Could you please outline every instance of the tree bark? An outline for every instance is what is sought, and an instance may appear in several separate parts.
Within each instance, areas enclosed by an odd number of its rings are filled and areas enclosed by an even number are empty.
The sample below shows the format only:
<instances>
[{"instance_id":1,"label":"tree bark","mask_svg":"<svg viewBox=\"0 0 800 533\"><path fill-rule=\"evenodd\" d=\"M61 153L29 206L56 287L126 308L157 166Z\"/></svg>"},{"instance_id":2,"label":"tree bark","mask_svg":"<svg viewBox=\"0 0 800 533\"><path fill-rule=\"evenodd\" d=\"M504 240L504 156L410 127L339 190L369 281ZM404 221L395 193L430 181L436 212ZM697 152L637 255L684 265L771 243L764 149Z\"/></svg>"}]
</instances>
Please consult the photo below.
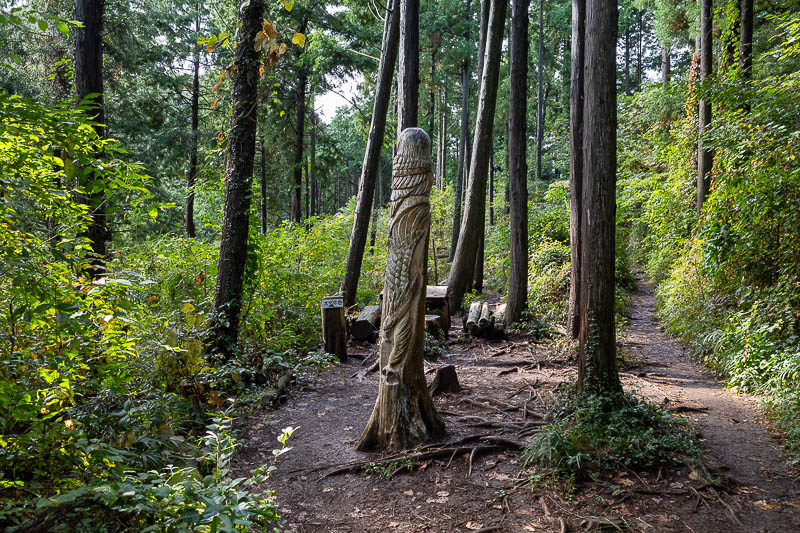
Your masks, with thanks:
<instances>
[{"instance_id":1,"label":"tree bark","mask_svg":"<svg viewBox=\"0 0 800 533\"><path fill-rule=\"evenodd\" d=\"M592 178L583 180L582 198L583 204L581 262L581 326L577 385L578 389L609 393L621 390L617 367L614 324L615 280L615 193L616 171L616 49L617 9L616 0L587 0L585 26L584 87L583 176Z\"/></svg>"},{"instance_id":2,"label":"tree bark","mask_svg":"<svg viewBox=\"0 0 800 533\"><path fill-rule=\"evenodd\" d=\"M400 17L400 0L388 0L381 56L372 117L360 179L354 222L348 252L345 276L341 288L346 308L352 306L355 302L372 206L375 190L375 184L379 169L381 150L385 135L386 121L389 104L394 67L398 52Z\"/></svg>"},{"instance_id":3,"label":"tree bark","mask_svg":"<svg viewBox=\"0 0 800 533\"><path fill-rule=\"evenodd\" d=\"M356 447L363 451L377 449L405 449L425 441L444 432L444 423L435 408L426 384L423 359L425 331L426 289L426 251L430 227L430 209L429 196L433 180L431 158L431 141L427 134L419 128L410 128L403 131L398 139L397 152L394 159L388 258L382 311L379 356L380 380L378 396L371 416Z\"/></svg>"},{"instance_id":4,"label":"tree bark","mask_svg":"<svg viewBox=\"0 0 800 533\"><path fill-rule=\"evenodd\" d=\"M196 233L194 214L195 187L197 179L198 167L198 140L199 118L199 81L200 57L199 46L195 45L193 57L193 80L191 104L191 129L189 169L188 170L186 207L185 214L186 232L188 237L194 238ZM199 14L196 14L195 27L195 34L199 39L200 33L200 23Z\"/></svg>"},{"instance_id":5,"label":"tree bark","mask_svg":"<svg viewBox=\"0 0 800 533\"><path fill-rule=\"evenodd\" d=\"M494 208L495 194L495 177L496 167L494 161L494 143L492 139L492 145L490 151L489 174L489 188L488 192L489 196L488 222L490 226L493 226L495 222L495 212Z\"/></svg>"},{"instance_id":6,"label":"tree bark","mask_svg":"<svg viewBox=\"0 0 800 533\"><path fill-rule=\"evenodd\" d=\"M543 23L543 14L544 0L539 0L539 15L538 38L538 72L537 95L537 122L536 145L536 173L537 180L542 180L542 157L543 137L544 115L543 78L543 53L544 48Z\"/></svg>"},{"instance_id":7,"label":"tree bark","mask_svg":"<svg viewBox=\"0 0 800 533\"><path fill-rule=\"evenodd\" d=\"M483 70L472 153L461 235L458 241L448 281L450 296L451 313L461 308L465 292L473 278L478 242L474 238L475 232L479 230L481 221L485 217L486 185L489 157L489 148L493 126L498 84L500 57L507 4L507 0L492 0L487 39L486 65Z\"/></svg>"},{"instance_id":8,"label":"tree bark","mask_svg":"<svg viewBox=\"0 0 800 533\"><path fill-rule=\"evenodd\" d=\"M74 78L77 97L89 105L85 111L94 123L94 130L99 138L105 138L104 96L102 64L103 60L102 40L104 5L104 0L75 0L75 18L82 23L83 27L75 28L75 45ZM107 198L103 190L84 194L82 200L88 206L89 226L82 235L89 239L92 252L92 263L85 273L91 278L103 273L107 251L107 244L112 238L106 215ZM95 172L90 171L78 180L82 189L89 190L94 189L94 182L99 179ZM97 94L92 99L86 97L91 94Z\"/></svg>"},{"instance_id":9,"label":"tree bark","mask_svg":"<svg viewBox=\"0 0 800 533\"><path fill-rule=\"evenodd\" d=\"M706 97L699 101L698 153L697 188L696 202L697 216L699 222L703 204L710 190L711 172L713 161L713 151L705 145L703 137L711 123L712 117L711 103ZM704 85L711 75L713 58L712 54L713 8L712 0L701 0L701 14L700 29L701 33L700 58L700 82Z\"/></svg>"},{"instance_id":10,"label":"tree bark","mask_svg":"<svg viewBox=\"0 0 800 533\"><path fill-rule=\"evenodd\" d=\"M319 189L316 177L316 135L317 121L313 106L312 107L310 117L311 124L310 139L310 162L309 171L311 175L311 216L316 216L320 214L319 209Z\"/></svg>"},{"instance_id":11,"label":"tree bark","mask_svg":"<svg viewBox=\"0 0 800 533\"><path fill-rule=\"evenodd\" d=\"M637 54L636 77L636 91L639 92L642 90L642 82L643 66L642 62L643 58L643 35L644 31L643 22L643 10L637 10Z\"/></svg>"},{"instance_id":12,"label":"tree bark","mask_svg":"<svg viewBox=\"0 0 800 533\"><path fill-rule=\"evenodd\" d=\"M665 86L669 84L671 77L671 63L670 50L667 46L662 49L662 61L661 66L662 76L662 84Z\"/></svg>"},{"instance_id":13,"label":"tree bark","mask_svg":"<svg viewBox=\"0 0 800 533\"><path fill-rule=\"evenodd\" d=\"M400 0L400 32L397 97L398 107L398 136L407 128L416 127L418 123L419 81L419 0Z\"/></svg>"},{"instance_id":14,"label":"tree bark","mask_svg":"<svg viewBox=\"0 0 800 533\"><path fill-rule=\"evenodd\" d=\"M580 298L581 290L582 215L583 165L583 125L585 36L586 0L572 0L572 28L571 51L570 96L570 176L569 184L570 198L571 276L567 330L574 340L580 337L581 302Z\"/></svg>"},{"instance_id":15,"label":"tree bark","mask_svg":"<svg viewBox=\"0 0 800 533\"><path fill-rule=\"evenodd\" d=\"M488 26L489 14L491 0L480 0L479 36L478 58L477 78L478 82L477 87L477 94L480 94L480 84L481 84L485 58L486 38Z\"/></svg>"},{"instance_id":16,"label":"tree bark","mask_svg":"<svg viewBox=\"0 0 800 533\"><path fill-rule=\"evenodd\" d=\"M308 73L305 67L300 66L298 75L297 86L295 92L296 119L295 132L295 149L293 169L293 181L294 185L292 198L291 221L298 224L301 221L303 212L301 191L303 186L303 160L305 129L306 97L306 88L308 80ZM305 34L308 20L304 19L300 25L299 32ZM305 44L298 56L299 59L305 51Z\"/></svg>"},{"instance_id":17,"label":"tree bark","mask_svg":"<svg viewBox=\"0 0 800 533\"><path fill-rule=\"evenodd\" d=\"M629 23L625 30L624 44L625 48L624 77L624 86L626 95L631 95L630 59L630 25ZM575 7L573 2L573 4L573 10Z\"/></svg>"},{"instance_id":18,"label":"tree bark","mask_svg":"<svg viewBox=\"0 0 800 533\"><path fill-rule=\"evenodd\" d=\"M504 320L506 325L510 325L519 319L527 304L528 255L527 168L527 69L529 48L528 31L529 19L528 10L530 0L512 0L510 69L508 161L509 167L510 219L510 275L508 296Z\"/></svg>"},{"instance_id":19,"label":"tree bark","mask_svg":"<svg viewBox=\"0 0 800 533\"><path fill-rule=\"evenodd\" d=\"M207 350L214 358L229 359L233 354L237 343L243 292L243 277L246 263L249 226L249 218L257 123L259 66L259 53L254 50L253 44L255 37L261 30L265 5L264 0L249 0L245 8L240 10L239 21L238 44L235 50L235 61L236 67L233 83L233 110L228 141L228 156L225 185L225 201L221 231L220 250L213 314L210 320L210 329L207 341Z\"/></svg>"},{"instance_id":20,"label":"tree bark","mask_svg":"<svg viewBox=\"0 0 800 533\"><path fill-rule=\"evenodd\" d=\"M742 75L746 80L751 77L754 13L754 5L753 0L741 0L740 9L741 14L740 27L740 40L739 61Z\"/></svg>"}]
</instances>

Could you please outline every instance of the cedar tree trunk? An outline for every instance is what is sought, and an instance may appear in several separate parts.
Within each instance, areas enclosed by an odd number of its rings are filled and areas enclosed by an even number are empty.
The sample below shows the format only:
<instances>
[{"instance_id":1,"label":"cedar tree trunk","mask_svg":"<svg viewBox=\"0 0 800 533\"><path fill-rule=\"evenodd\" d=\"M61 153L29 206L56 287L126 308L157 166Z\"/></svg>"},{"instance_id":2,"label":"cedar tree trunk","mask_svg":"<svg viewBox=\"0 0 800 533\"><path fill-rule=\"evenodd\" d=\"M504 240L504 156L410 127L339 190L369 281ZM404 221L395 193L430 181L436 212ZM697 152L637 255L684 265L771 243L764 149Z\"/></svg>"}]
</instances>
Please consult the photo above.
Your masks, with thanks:
<instances>
[{"instance_id":1,"label":"cedar tree trunk","mask_svg":"<svg viewBox=\"0 0 800 533\"><path fill-rule=\"evenodd\" d=\"M710 190L711 170L713 163L713 151L705 145L703 137L712 120L712 113L711 102L706 98L702 98L699 103L698 152L697 186L696 203L698 222L701 215L703 204ZM713 6L712 0L701 0L700 41L700 81L704 84L711 76L713 58L712 54Z\"/></svg>"}]
</instances>

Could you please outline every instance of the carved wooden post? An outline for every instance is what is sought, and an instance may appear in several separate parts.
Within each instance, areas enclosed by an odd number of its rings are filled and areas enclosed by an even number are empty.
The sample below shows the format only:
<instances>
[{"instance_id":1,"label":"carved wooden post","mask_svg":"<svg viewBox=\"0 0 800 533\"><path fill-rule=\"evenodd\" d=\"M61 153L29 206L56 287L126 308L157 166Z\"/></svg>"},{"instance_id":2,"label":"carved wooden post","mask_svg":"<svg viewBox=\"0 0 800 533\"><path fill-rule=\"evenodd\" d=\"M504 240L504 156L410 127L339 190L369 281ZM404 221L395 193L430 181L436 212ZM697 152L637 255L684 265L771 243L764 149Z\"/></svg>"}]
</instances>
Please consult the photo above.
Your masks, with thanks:
<instances>
[{"instance_id":1,"label":"carved wooden post","mask_svg":"<svg viewBox=\"0 0 800 533\"><path fill-rule=\"evenodd\" d=\"M347 336L343 300L343 296L323 297L321 303L323 331L324 348L326 352L337 355L340 361L344 362L347 358L347 347L346 349Z\"/></svg>"},{"instance_id":2,"label":"carved wooden post","mask_svg":"<svg viewBox=\"0 0 800 533\"><path fill-rule=\"evenodd\" d=\"M425 325L427 244L430 227L430 209L429 196L433 181L430 137L420 128L407 128L400 134L393 163L392 187L387 262L380 334L380 382L378 396L370 419L357 446L361 451L379 448L408 448L444 432L444 423L434 408L425 380L423 362Z\"/></svg>"}]
</instances>

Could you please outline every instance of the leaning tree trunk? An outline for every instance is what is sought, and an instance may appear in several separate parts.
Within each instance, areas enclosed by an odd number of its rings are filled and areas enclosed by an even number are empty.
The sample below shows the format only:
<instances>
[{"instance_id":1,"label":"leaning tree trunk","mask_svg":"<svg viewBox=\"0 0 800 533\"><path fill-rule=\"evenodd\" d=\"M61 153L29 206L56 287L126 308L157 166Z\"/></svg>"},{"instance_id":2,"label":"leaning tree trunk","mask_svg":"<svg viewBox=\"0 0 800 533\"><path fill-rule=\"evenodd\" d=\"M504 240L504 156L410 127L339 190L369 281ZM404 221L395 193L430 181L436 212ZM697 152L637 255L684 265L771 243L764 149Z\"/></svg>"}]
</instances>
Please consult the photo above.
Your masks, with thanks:
<instances>
[{"instance_id":1,"label":"leaning tree trunk","mask_svg":"<svg viewBox=\"0 0 800 533\"><path fill-rule=\"evenodd\" d=\"M569 182L570 198L571 281L570 286L568 320L567 329L572 338L579 339L581 308L580 296L581 290L581 244L582 230L583 146L584 67L586 0L572 0L572 27L570 89L570 178Z\"/></svg>"},{"instance_id":2,"label":"leaning tree trunk","mask_svg":"<svg viewBox=\"0 0 800 533\"><path fill-rule=\"evenodd\" d=\"M699 103L698 148L698 158L696 204L698 222L701 216L703 204L710 190L711 170L713 163L713 150L706 146L703 137L710 125L712 118L711 102L706 98L702 98ZM713 59L712 55L713 5L712 0L701 0L700 43L700 80L704 85L711 76Z\"/></svg>"},{"instance_id":3,"label":"leaning tree trunk","mask_svg":"<svg viewBox=\"0 0 800 533\"><path fill-rule=\"evenodd\" d=\"M102 64L103 60L102 41L104 0L75 0L75 17L83 26L75 29L75 45L74 78L77 98L89 104L85 111L94 123L94 130L99 138L105 138ZM112 238L106 215L106 192L102 189L96 192L83 192L82 201L88 206L89 224L83 235L89 239L92 253L92 264L85 272L90 277L95 277L103 271L107 252L107 243ZM95 182L102 178L93 171L89 171L79 179L80 188L85 191L95 190Z\"/></svg>"},{"instance_id":4,"label":"leaning tree trunk","mask_svg":"<svg viewBox=\"0 0 800 533\"><path fill-rule=\"evenodd\" d=\"M458 160L457 175L455 179L456 188L455 192L453 226L448 262L452 262L460 235L462 214L463 190L467 180L465 175L467 171L467 148L470 136L469 113L469 88L470 84L469 69L469 58L465 56L462 60L460 67L460 76L462 93L461 106L460 132L458 148ZM468 19L470 15L470 0L466 0L466 11L465 15ZM464 37L465 41L469 41L469 26L467 24Z\"/></svg>"},{"instance_id":5,"label":"leaning tree trunk","mask_svg":"<svg viewBox=\"0 0 800 533\"><path fill-rule=\"evenodd\" d=\"M207 344L208 351L214 358L227 359L233 355L237 341L243 292L243 277L246 263L252 178L253 174L257 121L259 66L259 53L255 51L253 44L256 36L261 30L265 5L264 0L247 0L240 11L239 20L238 42L235 51L236 68L233 83L233 109L228 140L228 155L225 184L225 201L221 231L217 281L215 291L214 307Z\"/></svg>"},{"instance_id":6,"label":"leaning tree trunk","mask_svg":"<svg viewBox=\"0 0 800 533\"><path fill-rule=\"evenodd\" d=\"M498 86L499 68L507 0L493 0L491 4L486 57L479 99L473 147L462 227L448 281L448 291L450 295L451 314L461 308L466 290L473 279L478 243L473 237L480 228L481 219L485 217L486 187L490 145Z\"/></svg>"},{"instance_id":7,"label":"leaning tree trunk","mask_svg":"<svg viewBox=\"0 0 800 533\"><path fill-rule=\"evenodd\" d=\"M198 140L199 118L199 77L200 63L199 46L195 46L193 61L193 80L191 106L191 128L190 151L190 159L188 173L186 207L185 213L186 219L185 223L187 236L191 238L195 237L196 232L194 216L195 185L196 185L198 169ZM200 27L199 16L197 14L195 24L195 33L199 39L200 31Z\"/></svg>"},{"instance_id":8,"label":"leaning tree trunk","mask_svg":"<svg viewBox=\"0 0 800 533\"><path fill-rule=\"evenodd\" d=\"M577 385L578 389L609 393L621 391L616 358L614 305L615 299L615 224L616 140L616 49L617 9L616 0L587 0L586 5L585 34L584 126L583 137L584 165L583 176L592 178L583 180L583 204L581 266L581 327Z\"/></svg>"},{"instance_id":9,"label":"leaning tree trunk","mask_svg":"<svg viewBox=\"0 0 800 533\"><path fill-rule=\"evenodd\" d=\"M400 32L397 97L398 107L398 139L401 132L408 128L417 126L419 101L419 0L400 0Z\"/></svg>"},{"instance_id":10,"label":"leaning tree trunk","mask_svg":"<svg viewBox=\"0 0 800 533\"><path fill-rule=\"evenodd\" d=\"M387 0L387 15L384 27L383 42L372 117L360 179L353 226L348 252L345 274L341 289L345 307L349 307L355 304L357 288L360 275L375 190L376 179L379 169L381 150L384 140L387 114L389 105L394 66L398 51L400 16L400 0Z\"/></svg>"},{"instance_id":11,"label":"leaning tree trunk","mask_svg":"<svg viewBox=\"0 0 800 533\"><path fill-rule=\"evenodd\" d=\"M510 277L505 319L506 325L510 325L519 319L526 306L527 296L528 263L527 172L526 146L527 136L527 92L528 38L528 9L530 0L512 0L510 76L508 157L509 161L510 223Z\"/></svg>"},{"instance_id":12,"label":"leaning tree trunk","mask_svg":"<svg viewBox=\"0 0 800 533\"><path fill-rule=\"evenodd\" d=\"M482 293L483 287L485 245L485 228L486 224L485 215L479 218L478 226L473 238L478 239L478 244L473 275L472 290L478 293ZM483 72L485 59L486 43L491 0L481 0L480 9L481 7L479 29L478 67L477 74L478 84L477 89L479 95L483 76ZM491 149L492 141L490 136L490 161L491 159Z\"/></svg>"},{"instance_id":13,"label":"leaning tree trunk","mask_svg":"<svg viewBox=\"0 0 800 533\"><path fill-rule=\"evenodd\" d=\"M308 80L308 73L305 67L301 66L299 70L296 90L295 93L296 118L295 135L295 149L293 169L293 189L291 213L290 218L292 222L299 223L302 218L302 197L301 192L303 185L302 181L303 177L303 162L305 127L306 99L306 88ZM304 19L300 25L299 32L305 34L308 20ZM303 48L300 52L300 56L305 52L305 42Z\"/></svg>"},{"instance_id":14,"label":"leaning tree trunk","mask_svg":"<svg viewBox=\"0 0 800 533\"><path fill-rule=\"evenodd\" d=\"M430 209L429 196L433 181L430 137L420 128L409 128L402 132L397 143L397 152L394 159L387 262L382 313L379 354L380 380L378 396L371 416L357 445L357 450L390 449L407 449L444 432L444 423L436 411L427 388L424 373L425 308L426 304L426 249L430 228Z\"/></svg>"}]
</instances>

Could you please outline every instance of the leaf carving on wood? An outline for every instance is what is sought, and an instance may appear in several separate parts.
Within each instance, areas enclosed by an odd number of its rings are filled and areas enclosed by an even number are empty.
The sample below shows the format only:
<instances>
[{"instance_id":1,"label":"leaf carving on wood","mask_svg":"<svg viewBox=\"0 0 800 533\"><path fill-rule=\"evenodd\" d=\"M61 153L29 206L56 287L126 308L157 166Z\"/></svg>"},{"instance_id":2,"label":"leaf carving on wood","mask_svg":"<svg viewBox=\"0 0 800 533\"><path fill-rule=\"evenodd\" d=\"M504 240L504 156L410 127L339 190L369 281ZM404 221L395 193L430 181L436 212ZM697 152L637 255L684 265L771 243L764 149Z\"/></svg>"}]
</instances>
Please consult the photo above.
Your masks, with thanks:
<instances>
[{"instance_id":1,"label":"leaf carving on wood","mask_svg":"<svg viewBox=\"0 0 800 533\"><path fill-rule=\"evenodd\" d=\"M429 196L433 182L432 164L430 156L430 139L422 129L410 128L403 131L398 139L397 152L393 161L391 203L388 242L389 247L385 280L383 320L381 333L382 341L390 344L391 350L386 360L382 362L381 377L385 384L392 385L399 383L399 370L413 348L420 323L424 323L420 316L419 298L424 298L425 282L424 270L425 264L424 249L430 227L430 209Z\"/></svg>"}]
</instances>

